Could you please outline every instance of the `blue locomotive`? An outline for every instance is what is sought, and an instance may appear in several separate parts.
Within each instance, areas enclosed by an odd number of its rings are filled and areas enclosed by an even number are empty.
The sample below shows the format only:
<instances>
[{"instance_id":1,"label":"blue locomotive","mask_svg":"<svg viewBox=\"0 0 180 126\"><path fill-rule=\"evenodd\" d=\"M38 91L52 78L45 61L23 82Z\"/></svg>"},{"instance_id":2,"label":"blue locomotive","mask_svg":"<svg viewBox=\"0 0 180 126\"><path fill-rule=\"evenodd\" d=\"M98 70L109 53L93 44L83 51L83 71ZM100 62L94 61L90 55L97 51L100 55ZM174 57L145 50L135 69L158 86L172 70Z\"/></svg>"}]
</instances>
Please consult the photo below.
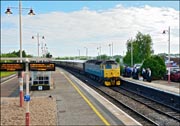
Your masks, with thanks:
<instances>
[{"instance_id":1,"label":"blue locomotive","mask_svg":"<svg viewBox=\"0 0 180 126\"><path fill-rule=\"evenodd\" d=\"M80 73L82 73L91 78L101 83L102 83L106 86L113 86L120 85L120 68L118 64L113 60L104 60L106 61L98 60L54 60L56 61L52 61L58 66L64 67L76 70L77 71Z\"/></svg>"}]
</instances>

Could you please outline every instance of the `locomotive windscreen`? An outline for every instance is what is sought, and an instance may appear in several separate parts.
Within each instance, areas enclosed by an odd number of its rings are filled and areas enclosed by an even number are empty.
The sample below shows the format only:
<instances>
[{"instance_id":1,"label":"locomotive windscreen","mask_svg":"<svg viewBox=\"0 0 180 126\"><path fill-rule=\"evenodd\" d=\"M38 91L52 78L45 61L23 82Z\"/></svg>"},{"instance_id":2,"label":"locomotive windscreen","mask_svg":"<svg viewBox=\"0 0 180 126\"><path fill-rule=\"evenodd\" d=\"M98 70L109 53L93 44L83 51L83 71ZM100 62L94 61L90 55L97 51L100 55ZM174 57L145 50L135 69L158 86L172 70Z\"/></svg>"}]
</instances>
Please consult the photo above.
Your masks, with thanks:
<instances>
[{"instance_id":1,"label":"locomotive windscreen","mask_svg":"<svg viewBox=\"0 0 180 126\"><path fill-rule=\"evenodd\" d=\"M112 60L107 60L109 61L106 61L102 64L104 64L106 69L117 69L119 66L116 62Z\"/></svg>"},{"instance_id":2,"label":"locomotive windscreen","mask_svg":"<svg viewBox=\"0 0 180 126\"><path fill-rule=\"evenodd\" d=\"M111 60L107 61L106 60L104 64L117 64L115 61Z\"/></svg>"}]
</instances>

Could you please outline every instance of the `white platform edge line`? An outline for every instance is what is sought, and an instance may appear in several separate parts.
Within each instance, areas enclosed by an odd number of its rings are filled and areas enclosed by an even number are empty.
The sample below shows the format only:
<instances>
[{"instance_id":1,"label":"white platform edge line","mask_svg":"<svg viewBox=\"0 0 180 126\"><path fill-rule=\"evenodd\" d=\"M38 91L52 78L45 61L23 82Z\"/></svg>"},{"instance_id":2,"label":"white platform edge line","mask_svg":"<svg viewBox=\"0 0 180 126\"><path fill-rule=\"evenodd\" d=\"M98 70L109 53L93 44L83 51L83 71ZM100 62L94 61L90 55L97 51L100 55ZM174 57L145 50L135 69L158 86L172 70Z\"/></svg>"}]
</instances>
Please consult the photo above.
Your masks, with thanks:
<instances>
[{"instance_id":1,"label":"white platform edge line","mask_svg":"<svg viewBox=\"0 0 180 126\"><path fill-rule=\"evenodd\" d=\"M18 76L16 76L12 77L12 78L5 81L0 84L3 85L3 84L12 80L16 78Z\"/></svg>"}]
</instances>

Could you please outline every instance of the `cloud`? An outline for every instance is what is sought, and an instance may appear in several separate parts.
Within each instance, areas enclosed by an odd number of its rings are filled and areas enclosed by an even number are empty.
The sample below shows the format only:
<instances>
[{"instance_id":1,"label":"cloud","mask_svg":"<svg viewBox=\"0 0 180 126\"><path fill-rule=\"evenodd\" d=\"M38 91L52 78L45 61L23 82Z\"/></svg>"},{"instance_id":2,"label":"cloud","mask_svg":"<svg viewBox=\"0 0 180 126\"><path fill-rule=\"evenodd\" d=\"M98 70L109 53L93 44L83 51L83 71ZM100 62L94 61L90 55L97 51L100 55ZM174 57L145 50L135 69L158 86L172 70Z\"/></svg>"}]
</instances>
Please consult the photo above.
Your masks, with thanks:
<instances>
[{"instance_id":1,"label":"cloud","mask_svg":"<svg viewBox=\"0 0 180 126\"><path fill-rule=\"evenodd\" d=\"M125 7L122 5L118 5L112 8L105 10L98 10L96 11L89 8L85 7L80 10L64 13L66 12L51 12L44 14L40 14L33 16L29 16L23 15L22 18L23 45L23 49L27 50L28 53L35 55L37 55L37 40L36 35L38 32L41 36L45 36L45 40L39 38L41 43L46 43L50 52L51 52L53 56L78 56L78 49L82 50L81 51L81 55L85 55L85 50L84 46L88 48L88 54L95 57L98 53L97 47L102 46L101 53L109 55L109 48L108 44L113 42L114 48L114 54L123 54L126 50L126 41L131 38L135 38L138 31L142 32L144 34L150 34L152 38L153 42L153 48L156 54L157 53L167 52L168 34L162 36L162 31L169 28L167 27L171 25L171 53L179 53L179 12L171 8L164 8L154 7L146 5L143 7ZM18 15L11 16L1 15L1 52L8 52L19 49L19 36ZM36 36L34 40L31 39L32 36Z\"/></svg>"}]
</instances>

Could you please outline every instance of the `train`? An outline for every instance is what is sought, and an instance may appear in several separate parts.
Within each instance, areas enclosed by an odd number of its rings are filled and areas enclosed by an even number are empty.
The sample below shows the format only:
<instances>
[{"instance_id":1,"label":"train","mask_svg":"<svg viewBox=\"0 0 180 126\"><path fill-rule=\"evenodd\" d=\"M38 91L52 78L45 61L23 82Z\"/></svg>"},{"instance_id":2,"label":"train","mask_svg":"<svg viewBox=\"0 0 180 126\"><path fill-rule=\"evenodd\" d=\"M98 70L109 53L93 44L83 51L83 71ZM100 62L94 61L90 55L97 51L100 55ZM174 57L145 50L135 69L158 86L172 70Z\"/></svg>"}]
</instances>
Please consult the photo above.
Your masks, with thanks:
<instances>
[{"instance_id":1,"label":"train","mask_svg":"<svg viewBox=\"0 0 180 126\"><path fill-rule=\"evenodd\" d=\"M120 81L120 69L119 65L116 61L112 60L97 60L91 59L93 60L57 60L51 61L56 64L56 66L62 67L64 68L68 68L72 70L74 70L79 73L83 74L90 78L99 82L106 86L119 86L121 82Z\"/></svg>"}]
</instances>

